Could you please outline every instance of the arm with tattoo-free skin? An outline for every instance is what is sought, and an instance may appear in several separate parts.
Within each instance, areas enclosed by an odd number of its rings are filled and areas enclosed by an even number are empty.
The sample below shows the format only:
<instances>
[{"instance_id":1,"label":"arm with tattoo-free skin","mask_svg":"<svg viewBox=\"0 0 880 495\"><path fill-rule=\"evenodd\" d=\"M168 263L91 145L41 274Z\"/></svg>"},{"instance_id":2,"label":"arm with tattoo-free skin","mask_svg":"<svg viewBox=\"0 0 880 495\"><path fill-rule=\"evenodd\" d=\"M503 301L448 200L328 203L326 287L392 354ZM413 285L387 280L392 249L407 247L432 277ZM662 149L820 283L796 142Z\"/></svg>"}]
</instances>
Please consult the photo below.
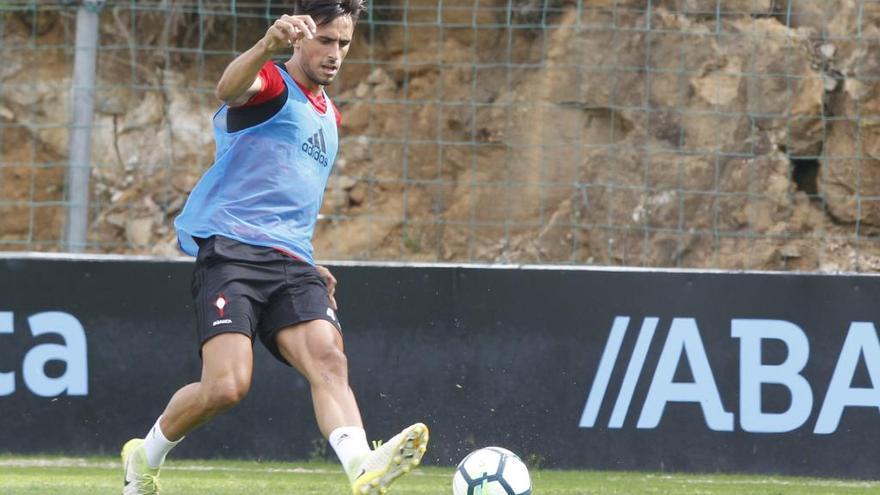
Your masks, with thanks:
<instances>
[{"instance_id":1,"label":"arm with tattoo-free skin","mask_svg":"<svg viewBox=\"0 0 880 495\"><path fill-rule=\"evenodd\" d=\"M274 54L287 50L292 50L295 42L304 38L311 39L318 28L313 19L309 15L294 16L284 15L273 23L268 29L264 37L249 49L237 57L227 66L215 90L215 95L230 106L237 106L245 103L263 88L263 82L257 75L264 64L271 59Z\"/></svg>"}]
</instances>

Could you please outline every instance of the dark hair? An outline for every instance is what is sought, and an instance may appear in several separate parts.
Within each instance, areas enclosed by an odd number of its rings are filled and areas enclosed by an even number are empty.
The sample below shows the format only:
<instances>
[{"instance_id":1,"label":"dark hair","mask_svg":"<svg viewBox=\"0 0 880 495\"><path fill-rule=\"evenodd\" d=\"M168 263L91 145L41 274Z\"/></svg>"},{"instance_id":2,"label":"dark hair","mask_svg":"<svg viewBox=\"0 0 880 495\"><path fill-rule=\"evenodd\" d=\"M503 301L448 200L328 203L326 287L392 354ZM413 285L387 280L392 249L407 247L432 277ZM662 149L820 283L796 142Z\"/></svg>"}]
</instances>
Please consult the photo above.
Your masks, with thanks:
<instances>
[{"instance_id":1,"label":"dark hair","mask_svg":"<svg viewBox=\"0 0 880 495\"><path fill-rule=\"evenodd\" d=\"M350 15L353 21L357 22L360 13L366 10L364 0L297 0L295 7L295 13L298 15L310 15L316 23L318 25L328 24L340 16Z\"/></svg>"}]
</instances>

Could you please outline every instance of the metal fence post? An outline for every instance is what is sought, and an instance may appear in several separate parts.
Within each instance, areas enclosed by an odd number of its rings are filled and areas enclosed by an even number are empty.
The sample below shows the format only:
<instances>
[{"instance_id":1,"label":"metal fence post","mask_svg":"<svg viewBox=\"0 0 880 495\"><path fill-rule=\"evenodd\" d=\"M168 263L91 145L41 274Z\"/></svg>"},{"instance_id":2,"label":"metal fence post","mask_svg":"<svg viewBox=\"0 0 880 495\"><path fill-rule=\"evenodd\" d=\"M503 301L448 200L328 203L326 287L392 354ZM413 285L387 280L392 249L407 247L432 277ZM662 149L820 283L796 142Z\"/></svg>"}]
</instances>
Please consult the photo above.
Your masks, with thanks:
<instances>
[{"instance_id":1,"label":"metal fence post","mask_svg":"<svg viewBox=\"0 0 880 495\"><path fill-rule=\"evenodd\" d=\"M66 184L67 190L67 220L65 224L65 249L70 252L81 252L85 250L88 225L89 186L91 163L91 136L94 108L94 100L97 48L99 28L99 13L106 0L84 0L78 9L76 27L76 41L72 90L72 120L69 147L69 161Z\"/></svg>"}]
</instances>

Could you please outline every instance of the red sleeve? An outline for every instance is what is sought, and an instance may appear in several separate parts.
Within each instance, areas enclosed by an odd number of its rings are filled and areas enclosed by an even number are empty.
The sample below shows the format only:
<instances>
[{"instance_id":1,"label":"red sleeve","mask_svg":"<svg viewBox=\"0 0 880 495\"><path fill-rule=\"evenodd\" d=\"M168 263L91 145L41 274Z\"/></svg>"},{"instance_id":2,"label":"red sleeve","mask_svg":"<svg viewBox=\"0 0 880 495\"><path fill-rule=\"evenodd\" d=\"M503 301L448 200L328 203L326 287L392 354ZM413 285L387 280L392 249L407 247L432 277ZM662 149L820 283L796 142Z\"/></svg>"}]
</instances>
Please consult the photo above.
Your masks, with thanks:
<instances>
[{"instance_id":1,"label":"red sleeve","mask_svg":"<svg viewBox=\"0 0 880 495\"><path fill-rule=\"evenodd\" d=\"M284 90L285 84L273 61L267 61L259 71L258 76L262 81L262 89L248 100L243 106L255 106L273 99L281 94Z\"/></svg>"}]
</instances>

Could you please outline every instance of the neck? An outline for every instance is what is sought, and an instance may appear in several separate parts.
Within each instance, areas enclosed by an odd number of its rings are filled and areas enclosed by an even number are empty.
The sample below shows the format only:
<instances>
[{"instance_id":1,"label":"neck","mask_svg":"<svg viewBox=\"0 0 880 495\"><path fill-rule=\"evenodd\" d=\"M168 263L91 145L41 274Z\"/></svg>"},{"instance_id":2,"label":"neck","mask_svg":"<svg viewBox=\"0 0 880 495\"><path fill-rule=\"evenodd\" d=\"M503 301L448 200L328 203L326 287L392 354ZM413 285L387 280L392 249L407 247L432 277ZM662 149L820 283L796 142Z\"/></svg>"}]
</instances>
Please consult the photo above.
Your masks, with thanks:
<instances>
[{"instance_id":1,"label":"neck","mask_svg":"<svg viewBox=\"0 0 880 495\"><path fill-rule=\"evenodd\" d=\"M306 74L298 62L292 58L285 63L286 69L293 79L312 94L316 96L320 94L323 86L312 81Z\"/></svg>"}]
</instances>

